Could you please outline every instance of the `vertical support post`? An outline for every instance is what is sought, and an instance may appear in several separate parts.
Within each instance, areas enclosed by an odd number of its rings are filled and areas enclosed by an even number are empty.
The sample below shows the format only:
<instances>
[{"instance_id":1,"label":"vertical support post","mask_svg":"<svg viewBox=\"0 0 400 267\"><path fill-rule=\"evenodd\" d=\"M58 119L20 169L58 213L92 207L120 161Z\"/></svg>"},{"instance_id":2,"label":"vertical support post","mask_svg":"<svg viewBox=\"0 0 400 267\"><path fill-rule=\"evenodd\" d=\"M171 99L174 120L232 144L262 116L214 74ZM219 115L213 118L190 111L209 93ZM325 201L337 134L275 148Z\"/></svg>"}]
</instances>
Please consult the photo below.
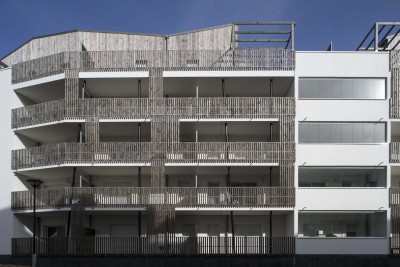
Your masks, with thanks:
<instances>
[{"instance_id":1,"label":"vertical support post","mask_svg":"<svg viewBox=\"0 0 400 267\"><path fill-rule=\"evenodd\" d=\"M139 78L138 83L138 98L141 98L141 81Z\"/></svg>"},{"instance_id":2,"label":"vertical support post","mask_svg":"<svg viewBox=\"0 0 400 267\"><path fill-rule=\"evenodd\" d=\"M198 124L196 121L196 127L195 138L195 142L198 143Z\"/></svg>"},{"instance_id":3,"label":"vertical support post","mask_svg":"<svg viewBox=\"0 0 400 267\"><path fill-rule=\"evenodd\" d=\"M228 131L228 123L225 123L225 143L227 144L229 142ZM226 147L226 160L228 163L229 158L228 145Z\"/></svg>"},{"instance_id":4,"label":"vertical support post","mask_svg":"<svg viewBox=\"0 0 400 267\"><path fill-rule=\"evenodd\" d=\"M225 254L228 254L228 240L229 224L228 215L226 215L225 228L226 232L225 230Z\"/></svg>"},{"instance_id":5,"label":"vertical support post","mask_svg":"<svg viewBox=\"0 0 400 267\"><path fill-rule=\"evenodd\" d=\"M200 97L199 96L199 87L200 86L196 85L196 98Z\"/></svg>"},{"instance_id":6,"label":"vertical support post","mask_svg":"<svg viewBox=\"0 0 400 267\"><path fill-rule=\"evenodd\" d=\"M43 182L39 180L31 179L26 181L33 187L33 227L32 246L32 266L35 267L36 267L37 254L36 253L36 188L40 186Z\"/></svg>"},{"instance_id":7,"label":"vertical support post","mask_svg":"<svg viewBox=\"0 0 400 267\"><path fill-rule=\"evenodd\" d=\"M270 211L269 214L269 253L271 253L272 249L272 211ZM272 184L272 167L270 167L269 170L269 186L271 190ZM269 131L270 137L270 141L272 144L273 139L272 134L273 136L273 125L271 121L270 124L270 133ZM270 79L270 97L274 96L273 95L273 79ZM292 26L293 28L293 23ZM293 34L293 31L292 32Z\"/></svg>"},{"instance_id":8,"label":"vertical support post","mask_svg":"<svg viewBox=\"0 0 400 267\"><path fill-rule=\"evenodd\" d=\"M34 191L33 196L34 200L33 207L33 218L34 216L33 223L33 230L32 247L32 267L36 267L36 256L37 258L36 251L36 187L34 184Z\"/></svg>"},{"instance_id":9,"label":"vertical support post","mask_svg":"<svg viewBox=\"0 0 400 267\"><path fill-rule=\"evenodd\" d=\"M379 24L377 23L375 23L374 36L375 34L374 43L374 49L376 53L378 51L378 47L379 31L378 33L379 28Z\"/></svg>"},{"instance_id":10,"label":"vertical support post","mask_svg":"<svg viewBox=\"0 0 400 267\"><path fill-rule=\"evenodd\" d=\"M232 248L234 254L235 252L235 239L234 222L234 217L233 210L231 210L230 213L231 226L232 236ZM232 168L228 167L228 173L227 177L228 187L231 187L231 178L230 180L231 169ZM232 194L230 194L231 200L231 205L232 203Z\"/></svg>"},{"instance_id":11,"label":"vertical support post","mask_svg":"<svg viewBox=\"0 0 400 267\"><path fill-rule=\"evenodd\" d=\"M141 221L142 223L141 215L141 211L138 211L138 234L139 238L141 237ZM138 186L140 189L141 185L141 168L139 165L138 170ZM141 141L141 125L139 122L138 127L138 143L142 142ZM140 98L141 93L140 92L140 81L139 79L138 86L138 97ZM141 244L140 238L139 243ZM140 191L139 192L140 194Z\"/></svg>"},{"instance_id":12,"label":"vertical support post","mask_svg":"<svg viewBox=\"0 0 400 267\"><path fill-rule=\"evenodd\" d=\"M295 38L294 34L295 30L294 32L295 25L293 22L291 25L291 48L292 50L296 49L294 47L294 38Z\"/></svg>"},{"instance_id":13,"label":"vertical support post","mask_svg":"<svg viewBox=\"0 0 400 267\"><path fill-rule=\"evenodd\" d=\"M226 80L222 79L222 97L225 97L225 81Z\"/></svg>"},{"instance_id":14,"label":"vertical support post","mask_svg":"<svg viewBox=\"0 0 400 267\"><path fill-rule=\"evenodd\" d=\"M86 80L84 80L83 83L82 93L81 98L84 99L85 98L86 84Z\"/></svg>"}]
</instances>

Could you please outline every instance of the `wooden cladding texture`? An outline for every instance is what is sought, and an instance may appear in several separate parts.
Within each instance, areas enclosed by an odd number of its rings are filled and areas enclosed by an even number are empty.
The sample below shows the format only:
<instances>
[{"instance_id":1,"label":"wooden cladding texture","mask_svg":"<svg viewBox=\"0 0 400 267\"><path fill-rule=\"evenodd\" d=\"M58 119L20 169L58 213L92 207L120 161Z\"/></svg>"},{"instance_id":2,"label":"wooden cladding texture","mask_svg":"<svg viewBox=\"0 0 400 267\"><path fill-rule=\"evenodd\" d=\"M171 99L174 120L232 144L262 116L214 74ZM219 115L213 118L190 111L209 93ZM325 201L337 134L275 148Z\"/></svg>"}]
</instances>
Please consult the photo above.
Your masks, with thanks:
<instances>
[{"instance_id":1,"label":"wooden cladding texture","mask_svg":"<svg viewBox=\"0 0 400 267\"><path fill-rule=\"evenodd\" d=\"M99 141L99 118L97 117L87 117L85 123L85 142L92 143L98 143Z\"/></svg>"},{"instance_id":2,"label":"wooden cladding texture","mask_svg":"<svg viewBox=\"0 0 400 267\"><path fill-rule=\"evenodd\" d=\"M169 117L165 119L176 124L179 119L260 119L279 118L285 126L290 128L295 114L295 99L291 97L204 97L198 98L163 98L159 99L141 98L98 98L59 100L18 108L12 110L12 127L17 128L32 125L52 122L64 120L84 120L89 117L97 117L100 119L150 119L156 115ZM289 136L293 137L295 128L291 127Z\"/></svg>"},{"instance_id":3,"label":"wooden cladding texture","mask_svg":"<svg viewBox=\"0 0 400 267\"><path fill-rule=\"evenodd\" d=\"M226 25L226 26L209 29L178 34L175 34L168 36L168 50L227 50L231 47L232 31L232 25Z\"/></svg>"},{"instance_id":4,"label":"wooden cladding texture","mask_svg":"<svg viewBox=\"0 0 400 267\"><path fill-rule=\"evenodd\" d=\"M166 234L162 235L152 235L144 237L93 237L69 238L65 237L39 238L35 239L37 252L38 256L100 256L123 255L225 255L277 255L286 256L295 254L295 237L272 237L244 236L228 237L206 236L199 237L177 236L173 234ZM32 238L12 238L12 256L27 256L31 255L32 249Z\"/></svg>"},{"instance_id":5,"label":"wooden cladding texture","mask_svg":"<svg viewBox=\"0 0 400 267\"><path fill-rule=\"evenodd\" d=\"M33 39L4 58L3 61L9 65L14 65L22 62L36 59L59 53L82 50L82 44L87 51L114 51L137 50L163 50L165 47L165 37L163 36L139 34L100 32L77 31L68 33L60 34Z\"/></svg>"},{"instance_id":6,"label":"wooden cladding texture","mask_svg":"<svg viewBox=\"0 0 400 267\"><path fill-rule=\"evenodd\" d=\"M83 198L81 203L81 201L77 201L73 204L71 204L71 236L76 238L84 236L85 226L86 225L85 218L85 201Z\"/></svg>"},{"instance_id":7,"label":"wooden cladding texture","mask_svg":"<svg viewBox=\"0 0 400 267\"><path fill-rule=\"evenodd\" d=\"M65 71L66 78L65 76L65 97L66 101L69 105L67 106L72 106L73 104L72 103L68 103L69 100L74 99L78 99L79 97L79 71L75 69L69 70L71 69L69 69Z\"/></svg>"},{"instance_id":8,"label":"wooden cladding texture","mask_svg":"<svg viewBox=\"0 0 400 267\"><path fill-rule=\"evenodd\" d=\"M391 52L390 50L391 64L391 88L390 109L390 118L395 119L399 119L400 117L400 50L392 50Z\"/></svg>"},{"instance_id":9,"label":"wooden cladding texture","mask_svg":"<svg viewBox=\"0 0 400 267\"><path fill-rule=\"evenodd\" d=\"M162 204L157 204L155 205L150 205L147 210L148 212L147 229L148 235L166 235L175 233L175 209L173 206ZM159 246L166 245L162 241L158 244Z\"/></svg>"},{"instance_id":10,"label":"wooden cladding texture","mask_svg":"<svg viewBox=\"0 0 400 267\"><path fill-rule=\"evenodd\" d=\"M72 188L39 189L36 191L37 201L37 210L49 209L71 208L75 209L74 205L78 203L82 204L85 208L141 208L156 205L169 205L174 207L187 208L287 208L294 207L295 201L295 192L294 187L165 187L161 188L151 187L76 187ZM33 210L33 191L19 191L17 192L12 192L12 210Z\"/></svg>"},{"instance_id":11,"label":"wooden cladding texture","mask_svg":"<svg viewBox=\"0 0 400 267\"><path fill-rule=\"evenodd\" d=\"M261 49L250 49L230 50L170 50L166 51L152 50L124 51L108 51L66 52L52 55L12 65L12 83L18 83L62 73L68 69L73 69L81 71L100 71L104 72L125 71L146 71L154 69L160 69L166 71L228 71L232 70L255 71L267 70L284 71L292 71L295 67L295 51L288 49L275 49L271 48Z\"/></svg>"}]
</instances>

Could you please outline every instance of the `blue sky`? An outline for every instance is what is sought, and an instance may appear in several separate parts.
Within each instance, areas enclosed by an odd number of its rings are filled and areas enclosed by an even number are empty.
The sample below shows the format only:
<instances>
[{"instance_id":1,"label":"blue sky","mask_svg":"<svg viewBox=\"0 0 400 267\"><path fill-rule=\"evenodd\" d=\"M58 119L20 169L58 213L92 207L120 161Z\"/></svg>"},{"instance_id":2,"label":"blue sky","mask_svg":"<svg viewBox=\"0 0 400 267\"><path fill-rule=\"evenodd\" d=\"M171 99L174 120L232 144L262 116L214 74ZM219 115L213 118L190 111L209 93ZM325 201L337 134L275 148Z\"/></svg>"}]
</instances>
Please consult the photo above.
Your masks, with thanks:
<instances>
[{"instance_id":1,"label":"blue sky","mask_svg":"<svg viewBox=\"0 0 400 267\"><path fill-rule=\"evenodd\" d=\"M119 31L167 34L225 24L235 21L280 21L287 20L296 22L296 50L325 50L331 40L335 50L354 50L375 21L400 21L400 0L163 0L15 0L0 0L0 12L1 16L0 31L0 58L34 36L76 29Z\"/></svg>"}]
</instances>

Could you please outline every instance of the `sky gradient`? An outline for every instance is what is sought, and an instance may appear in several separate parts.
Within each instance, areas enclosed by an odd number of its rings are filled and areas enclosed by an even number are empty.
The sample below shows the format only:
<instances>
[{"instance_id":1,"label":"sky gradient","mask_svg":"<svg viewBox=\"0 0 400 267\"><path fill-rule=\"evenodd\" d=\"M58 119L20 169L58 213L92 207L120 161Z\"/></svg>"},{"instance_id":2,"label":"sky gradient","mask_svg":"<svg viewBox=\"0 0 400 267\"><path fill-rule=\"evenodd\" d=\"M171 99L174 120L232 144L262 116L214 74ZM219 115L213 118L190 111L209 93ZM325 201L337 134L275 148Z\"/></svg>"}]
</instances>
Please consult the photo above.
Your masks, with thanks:
<instances>
[{"instance_id":1,"label":"sky gradient","mask_svg":"<svg viewBox=\"0 0 400 267\"><path fill-rule=\"evenodd\" d=\"M240 21L296 21L295 38L295 50L325 50L333 40L334 50L354 50L372 25L377 21L400 21L400 0L115 0L111 1L107 0L0 0L1 21L0 26L0 59L4 56L31 38L36 36L77 29L167 34L198 29Z\"/></svg>"}]
</instances>

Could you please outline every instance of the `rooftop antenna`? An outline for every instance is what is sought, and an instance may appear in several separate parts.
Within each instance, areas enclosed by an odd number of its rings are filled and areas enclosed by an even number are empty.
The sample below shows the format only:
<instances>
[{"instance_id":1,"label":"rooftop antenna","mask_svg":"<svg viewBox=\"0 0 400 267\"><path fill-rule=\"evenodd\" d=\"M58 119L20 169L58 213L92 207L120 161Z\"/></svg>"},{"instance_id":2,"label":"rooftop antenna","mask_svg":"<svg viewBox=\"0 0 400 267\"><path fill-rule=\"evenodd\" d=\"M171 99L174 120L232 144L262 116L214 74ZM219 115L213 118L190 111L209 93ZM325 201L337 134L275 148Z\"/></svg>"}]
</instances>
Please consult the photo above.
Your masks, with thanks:
<instances>
[{"instance_id":1,"label":"rooftop antenna","mask_svg":"<svg viewBox=\"0 0 400 267\"><path fill-rule=\"evenodd\" d=\"M331 41L326 51L333 51L333 41Z\"/></svg>"}]
</instances>

